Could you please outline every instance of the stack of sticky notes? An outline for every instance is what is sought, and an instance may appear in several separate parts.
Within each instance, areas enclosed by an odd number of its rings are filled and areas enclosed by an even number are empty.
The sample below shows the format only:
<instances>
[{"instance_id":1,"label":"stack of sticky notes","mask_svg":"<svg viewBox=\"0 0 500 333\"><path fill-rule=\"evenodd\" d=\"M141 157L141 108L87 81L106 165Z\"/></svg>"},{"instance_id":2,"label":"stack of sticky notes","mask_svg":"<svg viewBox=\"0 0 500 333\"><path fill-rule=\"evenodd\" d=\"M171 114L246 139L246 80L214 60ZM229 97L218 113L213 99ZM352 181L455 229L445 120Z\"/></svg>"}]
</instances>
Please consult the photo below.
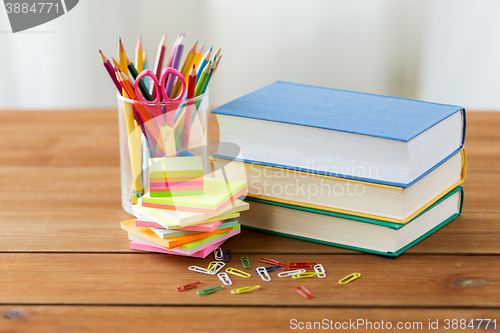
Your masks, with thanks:
<instances>
[{"instance_id":1,"label":"stack of sticky notes","mask_svg":"<svg viewBox=\"0 0 500 333\"><path fill-rule=\"evenodd\" d=\"M230 142L238 147L244 157L238 160L244 165L249 186L248 200L252 202L252 210L241 215L240 222L249 228L309 241L389 256L397 256L444 226L460 214L463 201L463 189L459 185L464 181L466 168L465 137L465 111L462 107L285 82L276 82L212 110L219 124L221 142ZM223 146L212 157L215 166L224 165L226 174L233 174L236 163L226 163L235 159L231 151Z\"/></svg>"},{"instance_id":2,"label":"stack of sticky notes","mask_svg":"<svg viewBox=\"0 0 500 333\"><path fill-rule=\"evenodd\" d=\"M155 176L154 172L161 168L167 169L167 176L162 178L169 181L173 178L182 177L182 172L188 171L180 182L201 182L202 194L187 194L190 190L177 192L176 185L168 186L169 196L154 196L152 191L145 194L132 208L137 218L121 222L121 227L128 232L131 243L131 249L203 258L231 237L240 233L240 225L237 220L241 211L248 210L249 204L240 200L247 192L246 182L242 181L212 178L203 178L203 173L200 178L193 170L199 171L190 161L173 161L177 159L183 159L187 157L173 158L166 158L165 164L157 159L152 159L150 166L157 164L149 174ZM158 177L150 177L150 184L156 183ZM178 169L183 165L185 170Z\"/></svg>"},{"instance_id":3,"label":"stack of sticky notes","mask_svg":"<svg viewBox=\"0 0 500 333\"><path fill-rule=\"evenodd\" d=\"M201 156L188 156L190 157L172 158L149 158L150 197L170 197L173 195L180 196L203 195L204 183L203 179L204 174Z\"/></svg>"}]
</instances>

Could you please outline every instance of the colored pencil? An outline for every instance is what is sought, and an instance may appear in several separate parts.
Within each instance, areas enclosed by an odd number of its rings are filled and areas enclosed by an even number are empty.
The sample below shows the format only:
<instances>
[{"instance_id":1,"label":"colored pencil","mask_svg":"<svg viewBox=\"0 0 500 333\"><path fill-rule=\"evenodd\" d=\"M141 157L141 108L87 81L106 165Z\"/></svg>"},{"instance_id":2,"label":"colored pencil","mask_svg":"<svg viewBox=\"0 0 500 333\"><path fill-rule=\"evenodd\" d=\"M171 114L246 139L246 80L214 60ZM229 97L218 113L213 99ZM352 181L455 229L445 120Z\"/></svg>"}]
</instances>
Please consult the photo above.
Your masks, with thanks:
<instances>
[{"instance_id":1,"label":"colored pencil","mask_svg":"<svg viewBox=\"0 0 500 333\"><path fill-rule=\"evenodd\" d=\"M139 81L138 86L141 92L146 100L153 101L153 99L143 81ZM137 78L139 74L132 61L127 57L128 68L133 78L135 79Z\"/></svg>"},{"instance_id":2,"label":"colored pencil","mask_svg":"<svg viewBox=\"0 0 500 333\"><path fill-rule=\"evenodd\" d=\"M136 56L135 61L137 70L139 73L143 71L144 67L143 53L142 36L139 36L139 38L136 47Z\"/></svg>"},{"instance_id":3,"label":"colored pencil","mask_svg":"<svg viewBox=\"0 0 500 333\"><path fill-rule=\"evenodd\" d=\"M143 55L143 68L144 70L149 69L149 62L147 54L147 50L145 49L144 48ZM144 83L149 90L150 84L150 79L147 75L145 78L144 76Z\"/></svg>"},{"instance_id":4,"label":"colored pencil","mask_svg":"<svg viewBox=\"0 0 500 333\"><path fill-rule=\"evenodd\" d=\"M119 65L120 70L128 76L128 67L126 55L124 47L120 36L118 46Z\"/></svg>"},{"instance_id":5,"label":"colored pencil","mask_svg":"<svg viewBox=\"0 0 500 333\"><path fill-rule=\"evenodd\" d=\"M212 61L212 65L211 63L209 74L207 78L206 82L204 86L201 94L205 93L206 90L209 84L211 78L214 72L216 65L215 55L213 60Z\"/></svg>"},{"instance_id":6,"label":"colored pencil","mask_svg":"<svg viewBox=\"0 0 500 333\"><path fill-rule=\"evenodd\" d=\"M165 34L162 38L159 44L154 69L154 73L155 73L158 80L160 80L163 65L164 57L166 52L167 46L166 42L167 43L166 39L167 35Z\"/></svg>"},{"instance_id":7,"label":"colored pencil","mask_svg":"<svg viewBox=\"0 0 500 333\"><path fill-rule=\"evenodd\" d=\"M157 80L160 80L163 67L163 63L165 54L167 49L167 44L166 38L167 40L167 35L165 34L160 41L158 48L155 64L154 68L154 72L157 78ZM156 91L153 84L151 84L150 87L149 91L153 98L156 98ZM160 96L161 98L161 93Z\"/></svg>"},{"instance_id":8,"label":"colored pencil","mask_svg":"<svg viewBox=\"0 0 500 333\"><path fill-rule=\"evenodd\" d=\"M178 69L182 55L184 47L184 45L182 44L184 36L183 34L179 39L177 45L176 45L172 63L170 67L175 68L173 69ZM167 95L168 96L173 99L174 97L172 94L173 89L176 77L175 75L170 74L167 79L166 87L166 91Z\"/></svg>"},{"instance_id":9,"label":"colored pencil","mask_svg":"<svg viewBox=\"0 0 500 333\"><path fill-rule=\"evenodd\" d=\"M202 44L198 49L195 54L193 59L193 63L194 63L197 68L198 66L200 61L203 56L203 51L202 51L204 48L204 44Z\"/></svg>"},{"instance_id":10,"label":"colored pencil","mask_svg":"<svg viewBox=\"0 0 500 333\"><path fill-rule=\"evenodd\" d=\"M185 149L188 149L190 131L191 127L193 110L193 102L188 102L186 108L186 112L184 117L184 121L182 141ZM187 101L191 100L195 96L196 76L196 66L193 64L189 74L188 82Z\"/></svg>"},{"instance_id":11,"label":"colored pencil","mask_svg":"<svg viewBox=\"0 0 500 333\"><path fill-rule=\"evenodd\" d=\"M189 51L182 68L181 73L185 80L186 84L186 88L187 90L188 83L188 79L189 73L193 63L194 57L196 53L196 49L198 41L195 41L195 42ZM180 80L176 80L173 91L173 96L177 96L179 93L181 89L181 82Z\"/></svg>"},{"instance_id":12,"label":"colored pencil","mask_svg":"<svg viewBox=\"0 0 500 333\"><path fill-rule=\"evenodd\" d=\"M197 66L197 83L199 79L200 81L202 71L203 71L206 65L211 57L211 52L213 48L213 45L205 54L202 58L200 62L199 66Z\"/></svg>"},{"instance_id":13,"label":"colored pencil","mask_svg":"<svg viewBox=\"0 0 500 333\"><path fill-rule=\"evenodd\" d=\"M210 72L212 61L210 60L205 66L202 72L201 73L200 78L197 78L196 86L195 91L195 97L196 97L202 94L203 89L204 89Z\"/></svg>"},{"instance_id":14,"label":"colored pencil","mask_svg":"<svg viewBox=\"0 0 500 333\"><path fill-rule=\"evenodd\" d=\"M150 142L150 148L153 139L163 152L163 143L160 137L159 129L154 119L151 115L149 111L140 103L135 104L136 109L140 116L141 120L147 128L153 137L149 140ZM138 100L130 81L128 77L124 73L119 70L116 71L117 78L120 83L125 91L129 99Z\"/></svg>"},{"instance_id":15,"label":"colored pencil","mask_svg":"<svg viewBox=\"0 0 500 333\"><path fill-rule=\"evenodd\" d=\"M122 89L119 83L116 78L116 75L114 74L114 70L109 60L104 54L101 50L99 50L102 62L109 75L113 81L120 94L122 93Z\"/></svg>"},{"instance_id":16,"label":"colored pencil","mask_svg":"<svg viewBox=\"0 0 500 333\"><path fill-rule=\"evenodd\" d=\"M181 32L179 36L176 39L173 45L170 57L167 64L167 67L172 67L173 60L175 52L176 52L176 48L179 43L180 39L182 38L184 34Z\"/></svg>"}]
</instances>

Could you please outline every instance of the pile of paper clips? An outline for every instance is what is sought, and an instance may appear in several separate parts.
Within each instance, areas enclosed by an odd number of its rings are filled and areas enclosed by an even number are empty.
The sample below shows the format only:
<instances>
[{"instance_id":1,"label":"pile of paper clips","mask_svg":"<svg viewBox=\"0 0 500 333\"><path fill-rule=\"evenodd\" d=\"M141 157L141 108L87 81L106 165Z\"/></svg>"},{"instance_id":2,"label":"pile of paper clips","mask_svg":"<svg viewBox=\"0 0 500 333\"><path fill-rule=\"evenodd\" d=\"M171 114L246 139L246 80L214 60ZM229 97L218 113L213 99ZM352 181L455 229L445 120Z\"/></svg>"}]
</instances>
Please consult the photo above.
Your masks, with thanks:
<instances>
[{"instance_id":1,"label":"pile of paper clips","mask_svg":"<svg viewBox=\"0 0 500 333\"><path fill-rule=\"evenodd\" d=\"M272 265L267 267L262 266L255 268L255 273L259 275L264 282L271 282L270 272L280 269L284 271L278 274L279 278L291 277L294 279L309 278L316 277L322 279L326 278L326 272L322 264L309 262L295 262L287 264L272 259L264 258L258 258L258 261ZM215 261L210 262L207 268L196 266L192 266L188 267L189 270L213 276L216 274L223 284L197 291L197 295L206 295L216 292L225 288L224 286L231 286L233 283L228 273L242 278L251 278L251 274L247 272L231 267L226 268L225 272L219 272L225 267L226 263L231 261L232 254L230 250L223 250L219 247L214 250ZM316 296L302 285L295 288L298 294L307 299L311 299ZM352 273L337 282L343 286L357 279L362 275L359 273ZM248 286L231 290L231 294L239 294L248 292L260 288L260 284L253 286ZM176 288L176 291L185 291L194 288L203 283L203 281L199 281ZM249 257L241 257L240 261L244 269L252 269L251 263ZM307 272L306 269L313 269L315 272Z\"/></svg>"}]
</instances>

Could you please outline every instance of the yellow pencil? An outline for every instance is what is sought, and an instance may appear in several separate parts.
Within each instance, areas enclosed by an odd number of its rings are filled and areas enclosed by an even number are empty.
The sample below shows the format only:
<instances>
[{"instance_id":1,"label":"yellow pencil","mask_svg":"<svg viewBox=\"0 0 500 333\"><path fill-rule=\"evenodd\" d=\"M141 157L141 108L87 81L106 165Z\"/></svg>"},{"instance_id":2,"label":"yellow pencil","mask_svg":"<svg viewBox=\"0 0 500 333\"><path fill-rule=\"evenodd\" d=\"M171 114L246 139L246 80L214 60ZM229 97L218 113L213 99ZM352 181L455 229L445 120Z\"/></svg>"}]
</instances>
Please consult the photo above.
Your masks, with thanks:
<instances>
[{"instance_id":1,"label":"yellow pencil","mask_svg":"<svg viewBox=\"0 0 500 333\"><path fill-rule=\"evenodd\" d=\"M193 64L195 64L196 68L197 68L203 56L202 51L204 48L204 44L202 44L198 49L194 55Z\"/></svg>"},{"instance_id":2,"label":"yellow pencil","mask_svg":"<svg viewBox=\"0 0 500 333\"><path fill-rule=\"evenodd\" d=\"M128 66L127 59L124 47L120 37L119 39L118 52L120 68L120 70L128 76Z\"/></svg>"},{"instance_id":3,"label":"yellow pencil","mask_svg":"<svg viewBox=\"0 0 500 333\"><path fill-rule=\"evenodd\" d=\"M137 43L136 50L136 55L135 62L138 73L140 73L144 70L143 65L144 61L143 60L143 52L142 37L140 36Z\"/></svg>"}]
</instances>

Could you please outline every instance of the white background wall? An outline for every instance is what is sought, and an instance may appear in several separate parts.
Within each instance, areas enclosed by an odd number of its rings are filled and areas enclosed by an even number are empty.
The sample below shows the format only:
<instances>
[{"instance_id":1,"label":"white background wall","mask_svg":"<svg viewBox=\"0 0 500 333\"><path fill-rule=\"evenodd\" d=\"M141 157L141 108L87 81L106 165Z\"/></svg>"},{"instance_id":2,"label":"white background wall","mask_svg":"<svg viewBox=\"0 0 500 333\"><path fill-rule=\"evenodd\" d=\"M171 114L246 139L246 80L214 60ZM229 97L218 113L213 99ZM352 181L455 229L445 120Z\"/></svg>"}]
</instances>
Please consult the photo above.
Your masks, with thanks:
<instances>
[{"instance_id":1,"label":"white background wall","mask_svg":"<svg viewBox=\"0 0 500 333\"><path fill-rule=\"evenodd\" d=\"M209 46L222 47L223 59L211 85L211 105L217 106L276 80L283 80L460 105L477 110L500 110L500 19L500 2L493 0L406 0L308 0L188 0L176 1L154 0L82 0L74 9L58 19L25 32L11 34L5 9L0 8L0 109L37 109L115 107L115 89L100 61L98 50L116 57L117 40L120 35L131 59L138 35L142 34L151 62L154 62L157 46L163 32L168 34L169 51L178 33L184 30L186 50L197 39Z\"/></svg>"}]
</instances>

